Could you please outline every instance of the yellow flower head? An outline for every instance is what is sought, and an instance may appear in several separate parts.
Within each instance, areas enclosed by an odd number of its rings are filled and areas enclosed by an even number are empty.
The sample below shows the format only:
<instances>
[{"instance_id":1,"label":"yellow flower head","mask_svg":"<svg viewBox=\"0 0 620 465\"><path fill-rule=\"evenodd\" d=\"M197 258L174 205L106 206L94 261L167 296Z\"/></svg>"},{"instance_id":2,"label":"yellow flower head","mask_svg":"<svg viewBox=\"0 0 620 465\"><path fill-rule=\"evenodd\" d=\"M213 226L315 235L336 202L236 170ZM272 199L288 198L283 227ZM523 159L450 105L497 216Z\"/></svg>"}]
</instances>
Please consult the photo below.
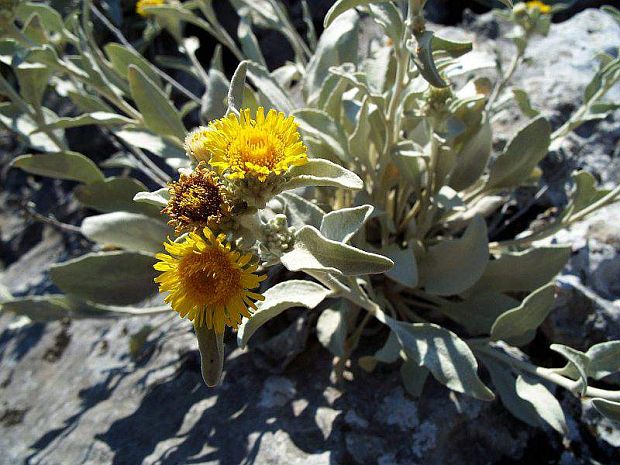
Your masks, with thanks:
<instances>
[{"instance_id":1,"label":"yellow flower head","mask_svg":"<svg viewBox=\"0 0 620 465\"><path fill-rule=\"evenodd\" d=\"M537 10L542 14L547 14L551 12L551 6L546 4L543 2L539 0L532 0L525 3L529 11Z\"/></svg>"},{"instance_id":2,"label":"yellow flower head","mask_svg":"<svg viewBox=\"0 0 620 465\"><path fill-rule=\"evenodd\" d=\"M262 182L271 174L279 175L285 172L292 166L300 166L307 162L306 148L302 141L293 116L286 117L283 113L270 110L266 116L263 108L259 107L256 113L256 119L252 119L249 108L242 110L239 117L232 113L221 119L211 122L207 131L201 133L201 145L211 157L207 160L220 174L224 174L231 179L255 178ZM196 150L193 155L200 160L199 154Z\"/></svg>"},{"instance_id":3,"label":"yellow flower head","mask_svg":"<svg viewBox=\"0 0 620 465\"><path fill-rule=\"evenodd\" d=\"M144 8L147 7L153 6L157 6L161 5L165 3L165 0L138 0L136 4L136 13L145 17L149 14L145 12Z\"/></svg>"},{"instance_id":4,"label":"yellow flower head","mask_svg":"<svg viewBox=\"0 0 620 465\"><path fill-rule=\"evenodd\" d=\"M256 309L255 300L265 300L261 294L252 292L267 276L254 274L258 266L249 264L253 257L250 253L243 255L231 249L230 243L225 243L225 237L223 233L216 237L209 228L204 228L202 234L192 232L178 243L169 241L163 244L168 254L160 253L155 256L160 261L153 265L155 269L162 272L155 280L159 285L159 291L169 293L165 299L181 317L186 317L198 327L205 325L222 334L226 325L236 329L241 322L242 316L251 317L249 308Z\"/></svg>"},{"instance_id":5,"label":"yellow flower head","mask_svg":"<svg viewBox=\"0 0 620 465\"><path fill-rule=\"evenodd\" d=\"M201 228L207 226L215 229L225 218L230 216L231 208L227 198L227 193L223 188L218 179L213 172L206 168L201 162L189 175L181 174L179 180L168 184L170 196L167 206L161 211L170 217L169 225L175 228L177 233Z\"/></svg>"}]
</instances>

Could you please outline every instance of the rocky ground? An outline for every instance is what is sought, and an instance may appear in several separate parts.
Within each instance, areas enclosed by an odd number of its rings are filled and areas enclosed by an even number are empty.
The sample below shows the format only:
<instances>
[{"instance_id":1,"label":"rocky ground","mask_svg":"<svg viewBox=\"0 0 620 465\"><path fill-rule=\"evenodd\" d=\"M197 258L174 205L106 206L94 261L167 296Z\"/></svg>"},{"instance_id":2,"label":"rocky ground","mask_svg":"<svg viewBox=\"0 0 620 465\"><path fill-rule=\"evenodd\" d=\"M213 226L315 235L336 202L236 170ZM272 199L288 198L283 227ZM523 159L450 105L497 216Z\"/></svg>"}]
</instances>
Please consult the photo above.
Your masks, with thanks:
<instances>
[{"instance_id":1,"label":"rocky ground","mask_svg":"<svg viewBox=\"0 0 620 465\"><path fill-rule=\"evenodd\" d=\"M498 402L483 403L450 392L430 380L420 401L410 398L402 389L397 368L387 366L369 375L354 366L343 385L331 382L331 358L310 333L306 351L282 364L281 341L262 334L272 351L241 351L229 340L223 384L208 390L201 381L196 344L186 321L165 317L147 322L154 328L141 350L130 354L130 341L142 330L145 320L78 321L27 324L10 315L0 313L0 464L90 465L121 464L319 465L377 464L381 465L523 463L594 464L619 464L620 431L566 392L558 392L570 425L569 437L564 440L551 430L535 430L512 418ZM620 206L613 206L558 237L575 245L575 255L559 282L560 298L540 337L582 348L607 339L620 338ZM63 260L89 245L73 233L17 215L19 195L33 199L42 213L52 212L64 222L78 224L81 212L66 196L66 184L47 180L39 184L18 174L2 172L4 192L0 192L0 227L2 260L6 269L0 273L0 292L17 295L38 294L51 289L44 270L51 263ZM594 71L596 52L620 45L620 28L600 11L587 10L568 21L552 26L550 37L536 39L530 51L531 62L516 76L515 84L529 91L534 106L544 111L557 127L578 104L580 94ZM578 167L590 170L605 183L617 183L620 178L620 125L617 117L588 125L573 135L545 162L545 174L550 180L560 179L558 167ZM488 14L467 23L466 34L473 34L479 51L489 51L489 40L501 29ZM500 115L495 124L500 138L507 138L521 120L514 107ZM302 331L308 320L293 310L280 323ZM541 201L551 205L562 200L553 190ZM5 153L11 153L10 140L4 136ZM615 89L614 98L620 100L620 89Z\"/></svg>"}]
</instances>

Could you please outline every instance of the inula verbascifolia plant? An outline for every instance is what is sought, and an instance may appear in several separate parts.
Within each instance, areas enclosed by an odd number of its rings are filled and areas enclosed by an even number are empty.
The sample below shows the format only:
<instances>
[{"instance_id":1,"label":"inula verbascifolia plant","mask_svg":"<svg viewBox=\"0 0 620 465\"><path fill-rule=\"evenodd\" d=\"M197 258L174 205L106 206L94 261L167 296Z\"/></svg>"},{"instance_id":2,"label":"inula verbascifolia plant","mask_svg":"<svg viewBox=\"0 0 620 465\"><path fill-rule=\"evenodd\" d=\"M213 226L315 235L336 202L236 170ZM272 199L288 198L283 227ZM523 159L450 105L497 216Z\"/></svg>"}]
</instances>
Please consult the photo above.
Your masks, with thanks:
<instances>
[{"instance_id":1,"label":"inula verbascifolia plant","mask_svg":"<svg viewBox=\"0 0 620 465\"><path fill-rule=\"evenodd\" d=\"M293 306L321 311L316 328L319 341L334 355L334 372L339 377L351 359L371 373L378 363L399 363L404 385L412 396L420 396L429 374L450 389L489 402L497 396L516 417L531 425L548 424L562 434L568 430L560 404L546 387L550 382L592 402L603 415L620 421L620 392L596 387L599 380L620 369L620 340L595 345L585 353L556 343L550 347L566 359L565 366L553 369L536 366L518 349L529 344L554 305L554 278L570 259L570 244L553 243L552 235L620 198L620 188L605 190L585 171L575 172L567 189L570 200L564 209L525 226L516 236L500 241L489 227L518 187L543 183L538 163L574 129L586 121L604 117L619 105L605 100L606 93L620 78L620 60L610 50L599 53L600 67L585 90L580 107L557 130L529 104L526 92L511 88L511 77L526 58L529 41L548 32L554 8L539 1L511 4L496 13L512 24L513 55L508 65L470 58L472 43L449 40L428 29L423 14L424 0L338 0L324 17L324 33L318 39L310 15L310 2L302 1L306 31L302 37L278 0L230 0L240 17L236 38L221 26L210 0L140 0L136 5L142 36L131 44L90 0L64 17L45 3L2 1L0 52L2 65L0 119L32 153L17 157L12 165L32 174L76 181L75 198L97 214L85 218L78 231L97 245L93 251L50 267L50 277L62 294L7 299L1 308L34 319L105 317L175 312L192 322L199 344L205 383L217 385L222 371L224 332L234 330L242 348L260 327ZM99 166L67 145L64 129L94 124L119 150ZM516 101L527 121L501 151L493 151L493 118L511 100ZM295 59L270 72L254 29L275 29L290 45ZM141 53L164 30L178 43L178 55L159 55L151 62ZM187 24L203 30L219 43L210 64L198 60L199 39L185 35ZM360 48L360 25L371 22L381 31ZM169 75L170 71L201 83L200 96ZM223 53L234 57L239 64L229 81L222 64ZM360 357L354 351L370 337L378 352ZM93 25L107 29L117 41L101 44ZM71 114L60 116L50 107L59 100L71 106ZM269 272L279 282L265 290L261 285ZM364 332L368 324L385 326L384 332ZM285 279L282 267L296 273L297 279ZM620 12L610 7L606 11L619 21ZM147 189L138 176L160 189ZM153 297L159 289L166 302Z\"/></svg>"}]
</instances>

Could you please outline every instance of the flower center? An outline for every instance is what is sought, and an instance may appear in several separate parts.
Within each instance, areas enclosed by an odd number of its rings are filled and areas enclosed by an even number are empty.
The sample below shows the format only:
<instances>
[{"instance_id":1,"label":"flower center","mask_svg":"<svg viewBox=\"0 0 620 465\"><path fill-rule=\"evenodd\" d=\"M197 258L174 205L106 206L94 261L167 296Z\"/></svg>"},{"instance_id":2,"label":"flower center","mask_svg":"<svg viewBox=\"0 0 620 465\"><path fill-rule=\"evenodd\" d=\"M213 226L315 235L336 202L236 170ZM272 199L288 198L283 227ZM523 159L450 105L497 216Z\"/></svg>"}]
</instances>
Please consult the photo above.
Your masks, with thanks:
<instances>
[{"instance_id":1,"label":"flower center","mask_svg":"<svg viewBox=\"0 0 620 465\"><path fill-rule=\"evenodd\" d=\"M228 150L229 158L233 160L238 160L239 164L244 165L247 163L265 167L271 170L282 159L284 151L284 144L282 140L275 135L265 130L254 127L245 127L240 131L239 136L230 143Z\"/></svg>"},{"instance_id":2,"label":"flower center","mask_svg":"<svg viewBox=\"0 0 620 465\"><path fill-rule=\"evenodd\" d=\"M224 306L234 296L238 294L241 287L241 270L233 266L225 253L217 249L195 251L184 256L179 263L179 274L183 285L192 296L192 300L196 300L205 306Z\"/></svg>"}]
</instances>

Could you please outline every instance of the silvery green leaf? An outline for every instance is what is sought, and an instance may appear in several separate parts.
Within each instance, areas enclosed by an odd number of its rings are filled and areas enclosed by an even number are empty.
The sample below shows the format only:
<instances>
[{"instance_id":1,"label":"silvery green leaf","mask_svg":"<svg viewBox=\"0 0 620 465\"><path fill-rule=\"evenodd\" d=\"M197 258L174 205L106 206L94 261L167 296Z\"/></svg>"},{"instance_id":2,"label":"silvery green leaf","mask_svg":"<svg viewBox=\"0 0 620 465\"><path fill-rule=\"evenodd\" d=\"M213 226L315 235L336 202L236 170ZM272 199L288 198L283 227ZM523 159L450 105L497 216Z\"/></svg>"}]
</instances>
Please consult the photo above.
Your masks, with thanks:
<instances>
[{"instance_id":1,"label":"silvery green leaf","mask_svg":"<svg viewBox=\"0 0 620 465\"><path fill-rule=\"evenodd\" d=\"M132 64L128 68L128 79L131 91L131 95L144 119L146 126L160 135L168 135L176 137L182 141L186 134L186 130L182 121L181 117L164 92L151 80L147 77L141 69Z\"/></svg>"},{"instance_id":2,"label":"silvery green leaf","mask_svg":"<svg viewBox=\"0 0 620 465\"><path fill-rule=\"evenodd\" d=\"M263 55L258 41L252 29L251 21L248 15L241 15L237 31L242 50L249 59L267 68L267 64Z\"/></svg>"},{"instance_id":3,"label":"silvery green leaf","mask_svg":"<svg viewBox=\"0 0 620 465\"><path fill-rule=\"evenodd\" d=\"M329 69L333 66L338 66L344 63L356 63L358 59L358 35L359 19L357 13L349 11L342 14L324 31L319 40L315 53L308 64L303 84L304 92L307 97L307 103L312 104L317 100L323 84L329 75Z\"/></svg>"},{"instance_id":4,"label":"silvery green leaf","mask_svg":"<svg viewBox=\"0 0 620 465\"><path fill-rule=\"evenodd\" d=\"M540 112L532 107L528 94L523 90L514 88L512 90L514 98L518 105L520 110L526 117L530 118L534 118L538 116Z\"/></svg>"},{"instance_id":5,"label":"silvery green leaf","mask_svg":"<svg viewBox=\"0 0 620 465\"><path fill-rule=\"evenodd\" d=\"M472 51L473 47L472 43L470 42L455 41L455 40L444 38L434 35L432 41L432 48L434 52L442 52L453 58L458 58Z\"/></svg>"},{"instance_id":6,"label":"silvery green leaf","mask_svg":"<svg viewBox=\"0 0 620 465\"><path fill-rule=\"evenodd\" d=\"M223 333L216 333L213 329L209 329L204 325L199 327L194 326L194 330L197 338L201 361L201 371L203 379L206 385L210 387L216 386L219 382L223 371L224 353Z\"/></svg>"},{"instance_id":7,"label":"silvery green leaf","mask_svg":"<svg viewBox=\"0 0 620 465\"><path fill-rule=\"evenodd\" d=\"M526 127L521 129L509 143L503 153L498 156L491 168L486 190L510 188L519 185L529 178L532 171L548 152L550 141L551 129L549 124L545 118L539 117L530 122Z\"/></svg>"},{"instance_id":8,"label":"silvery green leaf","mask_svg":"<svg viewBox=\"0 0 620 465\"><path fill-rule=\"evenodd\" d=\"M323 24L324 28L328 28L332 24L336 18L348 10L354 8L368 5L374 3L380 3L388 0L337 0L328 11L325 16Z\"/></svg>"},{"instance_id":9,"label":"silvery green leaf","mask_svg":"<svg viewBox=\"0 0 620 465\"><path fill-rule=\"evenodd\" d=\"M138 68L154 83L158 86L161 86L161 79L151 63L141 55L135 51L120 44L116 43L108 43L103 48L114 70L121 76L126 79L128 78L129 66L133 65Z\"/></svg>"},{"instance_id":10,"label":"silvery green leaf","mask_svg":"<svg viewBox=\"0 0 620 465\"><path fill-rule=\"evenodd\" d=\"M485 335L490 333L492 325L501 314L520 305L519 301L502 293L496 292L481 293L471 292L465 300L445 302L440 308L440 311L454 321L462 325L470 335L475 336Z\"/></svg>"},{"instance_id":11,"label":"silvery green leaf","mask_svg":"<svg viewBox=\"0 0 620 465\"><path fill-rule=\"evenodd\" d=\"M402 38L404 25L403 19L399 9L391 2L383 2L379 3L369 3L368 8L376 23L381 26L388 37L392 39L393 43L398 44Z\"/></svg>"},{"instance_id":12,"label":"silvery green leaf","mask_svg":"<svg viewBox=\"0 0 620 465\"><path fill-rule=\"evenodd\" d=\"M453 240L446 240L428 248L427 253L420 257L418 265L421 286L425 288L426 292L439 295L453 295L463 292L475 284L482 275L487 265L489 258L489 254L486 223L481 217L475 217L470 224L461 238Z\"/></svg>"},{"instance_id":13,"label":"silvery green leaf","mask_svg":"<svg viewBox=\"0 0 620 465\"><path fill-rule=\"evenodd\" d=\"M319 159L309 159L307 163L301 166L294 166L288 171L289 179L286 183L281 186L282 190L288 190L307 186L338 187L347 189L358 190L362 189L363 183L361 179L354 173L338 165L327 160Z\"/></svg>"},{"instance_id":14,"label":"silvery green leaf","mask_svg":"<svg viewBox=\"0 0 620 465\"><path fill-rule=\"evenodd\" d=\"M503 405L517 418L529 425L533 427L539 427L541 424L541 418L536 411L530 402L522 398L517 394L516 385L516 377L512 374L512 370L498 362L492 357L483 354L478 357L491 375L491 379Z\"/></svg>"},{"instance_id":15,"label":"silvery green leaf","mask_svg":"<svg viewBox=\"0 0 620 465\"><path fill-rule=\"evenodd\" d=\"M568 429L563 411L558 401L542 383L531 377L523 375L519 375L516 382L516 391L518 396L531 404L539 416L554 429L562 435L567 435Z\"/></svg>"},{"instance_id":16,"label":"silvery green leaf","mask_svg":"<svg viewBox=\"0 0 620 465\"><path fill-rule=\"evenodd\" d=\"M450 176L449 185L456 190L460 191L472 186L476 182L478 181L484 172L492 150L492 130L489 122L485 121L476 132L466 139L458 153L456 165Z\"/></svg>"},{"instance_id":17,"label":"silvery green leaf","mask_svg":"<svg viewBox=\"0 0 620 465\"><path fill-rule=\"evenodd\" d=\"M134 196L140 192L146 191L146 187L140 182L132 178L123 178L111 177L104 180L78 186L74 192L77 199L84 205L90 208L103 212L107 212L124 211L136 213L142 213L156 218L160 218L160 209L152 205L141 203L137 203L133 201Z\"/></svg>"},{"instance_id":18,"label":"silvery green leaf","mask_svg":"<svg viewBox=\"0 0 620 465\"><path fill-rule=\"evenodd\" d=\"M609 190L597 188L597 182L593 175L586 171L579 171L571 175L575 184L575 188L571 197L570 214L576 214L600 199L610 192Z\"/></svg>"},{"instance_id":19,"label":"silvery green leaf","mask_svg":"<svg viewBox=\"0 0 620 465\"><path fill-rule=\"evenodd\" d=\"M33 15L37 15L46 31L60 33L69 38L76 40L77 38L66 29L60 13L50 6L44 3L26 2L20 2L15 11L16 16L23 22L26 23Z\"/></svg>"},{"instance_id":20,"label":"silvery green leaf","mask_svg":"<svg viewBox=\"0 0 620 465\"><path fill-rule=\"evenodd\" d=\"M116 251L114 252L101 252L89 253L74 259L52 265L50 269L50 276L55 285L65 293L74 295L80 298L98 303L118 305L124 305L137 303L157 292L153 280L158 274L153 268L155 260L152 255L132 252Z\"/></svg>"},{"instance_id":21,"label":"silvery green leaf","mask_svg":"<svg viewBox=\"0 0 620 465\"><path fill-rule=\"evenodd\" d=\"M409 185L417 191L420 187L421 178L425 168L424 154L419 147L419 151L411 141L404 141L396 145L392 155L401 176L406 179Z\"/></svg>"},{"instance_id":22,"label":"silvery green leaf","mask_svg":"<svg viewBox=\"0 0 620 465\"><path fill-rule=\"evenodd\" d=\"M208 81L206 85L206 90L202 98L201 107L201 119L205 122L221 118L226 114L228 103L227 101L230 84L223 72L213 68L209 72L208 77Z\"/></svg>"},{"instance_id":23,"label":"silvery green leaf","mask_svg":"<svg viewBox=\"0 0 620 465\"><path fill-rule=\"evenodd\" d=\"M311 136L323 142L325 146L329 148L330 153L324 154L313 154L317 156L331 157L332 154L337 156L341 160L345 162L349 161L349 155L347 143L347 136L340 124L327 113L321 110L308 108L304 109L296 110L293 114L304 136Z\"/></svg>"},{"instance_id":24,"label":"silvery green leaf","mask_svg":"<svg viewBox=\"0 0 620 465\"><path fill-rule=\"evenodd\" d=\"M589 361L587 364L587 373L588 377L598 380L617 372L620 372L620 341L608 341L591 346L584 355ZM561 369L557 370L558 373L576 380L581 375L574 364L569 362L566 366Z\"/></svg>"},{"instance_id":25,"label":"silvery green leaf","mask_svg":"<svg viewBox=\"0 0 620 465\"><path fill-rule=\"evenodd\" d=\"M274 109L289 114L295 109L295 105L286 92L271 75L265 67L257 63L252 62L248 62L247 67L247 75L261 96L261 101L267 109Z\"/></svg>"},{"instance_id":26,"label":"silvery green leaf","mask_svg":"<svg viewBox=\"0 0 620 465\"><path fill-rule=\"evenodd\" d=\"M435 87L442 88L446 87L447 85L438 71L433 55L433 45L434 33L431 31L427 30L417 37L417 41L415 49L411 44L408 44L413 57L413 61L417 67L420 73L429 83Z\"/></svg>"},{"instance_id":27,"label":"silvery green leaf","mask_svg":"<svg viewBox=\"0 0 620 465\"><path fill-rule=\"evenodd\" d=\"M287 217L289 225L298 229L304 226L308 225L320 228L325 212L319 208L316 204L309 201L302 197L291 192L284 192L278 195L284 200L285 206L285 213Z\"/></svg>"},{"instance_id":28,"label":"silvery green leaf","mask_svg":"<svg viewBox=\"0 0 620 465\"><path fill-rule=\"evenodd\" d=\"M494 340L503 340L508 343L514 345L522 345L530 341L533 337L533 333L544 320L552 309L554 302L555 285L551 283L538 289L526 297L519 307L509 310L498 317L491 329L491 338Z\"/></svg>"},{"instance_id":29,"label":"silvery green leaf","mask_svg":"<svg viewBox=\"0 0 620 465\"><path fill-rule=\"evenodd\" d=\"M170 197L169 188L162 188L158 190L153 192L140 192L136 193L133 199L136 202L144 203L148 204L153 205L162 209L166 207Z\"/></svg>"},{"instance_id":30,"label":"silvery green leaf","mask_svg":"<svg viewBox=\"0 0 620 465\"><path fill-rule=\"evenodd\" d=\"M454 333L437 325L428 323L408 323L395 320L384 314L381 320L395 333L408 359L414 361L420 366L426 367L438 381L455 391L466 394L481 400L489 401L494 399L493 393L482 383L477 374L478 365L475 358L468 345Z\"/></svg>"},{"instance_id":31,"label":"silvery green leaf","mask_svg":"<svg viewBox=\"0 0 620 465\"><path fill-rule=\"evenodd\" d=\"M131 146L137 147L148 151L163 158L186 158L185 152L178 143L174 143L163 137L147 129L128 127L121 129L113 130L114 135L118 137L126 143Z\"/></svg>"},{"instance_id":32,"label":"silvery green leaf","mask_svg":"<svg viewBox=\"0 0 620 465\"><path fill-rule=\"evenodd\" d=\"M322 235L331 240L346 243L360 230L372 213L375 208L370 205L364 205L359 207L345 208L333 211L324 216L320 227L320 231Z\"/></svg>"},{"instance_id":33,"label":"silvery green leaf","mask_svg":"<svg viewBox=\"0 0 620 465\"><path fill-rule=\"evenodd\" d=\"M571 255L571 246L549 246L532 248L519 252L504 252L496 259L489 262L481 278L468 292L472 295L494 291L500 292L511 291L531 291L540 287L547 283L563 269Z\"/></svg>"},{"instance_id":34,"label":"silvery green leaf","mask_svg":"<svg viewBox=\"0 0 620 465\"><path fill-rule=\"evenodd\" d=\"M11 162L11 166L19 168L29 173L59 179L73 180L85 183L91 183L103 181L104 177L102 173L94 162L80 153L74 152L57 152L37 155L28 154L19 156Z\"/></svg>"},{"instance_id":35,"label":"silvery green leaf","mask_svg":"<svg viewBox=\"0 0 620 465\"><path fill-rule=\"evenodd\" d=\"M42 322L59 320L70 316L70 309L62 295L47 295L43 296L32 296L6 300L0 303L0 310L3 312L10 312L21 316L25 316L34 321L38 321Z\"/></svg>"},{"instance_id":36,"label":"silvery green leaf","mask_svg":"<svg viewBox=\"0 0 620 465\"><path fill-rule=\"evenodd\" d=\"M131 119L115 113L101 112L94 112L92 113L87 113L74 117L62 117L51 123L40 126L33 132L38 132L45 131L49 129L56 129L60 128L64 129L89 125L106 126L114 126L128 124L134 122Z\"/></svg>"},{"instance_id":37,"label":"silvery green leaf","mask_svg":"<svg viewBox=\"0 0 620 465\"><path fill-rule=\"evenodd\" d=\"M582 396L585 395L588 385L588 381L589 359L587 355L582 352L567 346L560 344L551 344L550 349L562 355L566 360L570 362L577 372L580 380L580 391Z\"/></svg>"},{"instance_id":38,"label":"silvery green leaf","mask_svg":"<svg viewBox=\"0 0 620 465\"><path fill-rule=\"evenodd\" d=\"M394 363L399 359L401 350L401 346L398 337L394 331L390 331L389 335L383 346L374 354L374 358L383 363Z\"/></svg>"},{"instance_id":39,"label":"silvery green leaf","mask_svg":"<svg viewBox=\"0 0 620 465\"><path fill-rule=\"evenodd\" d=\"M67 96L77 108L79 110L86 113L101 112L112 113L114 110L100 98L96 96L86 94L83 89L77 89L75 90L67 90Z\"/></svg>"},{"instance_id":40,"label":"silvery green leaf","mask_svg":"<svg viewBox=\"0 0 620 465\"><path fill-rule=\"evenodd\" d=\"M346 300L340 299L337 304L324 310L319 317L316 325L318 341L335 356L340 357L345 357L347 350L346 345L346 341L349 330L348 325L348 316L349 308Z\"/></svg>"},{"instance_id":41,"label":"silvery green leaf","mask_svg":"<svg viewBox=\"0 0 620 465\"><path fill-rule=\"evenodd\" d=\"M161 251L167 236L172 235L171 229L162 221L140 214L125 212L115 212L92 216L85 218L81 226L81 233L89 239L102 245L119 247L129 251L144 252L155 254Z\"/></svg>"},{"instance_id":42,"label":"silvery green leaf","mask_svg":"<svg viewBox=\"0 0 620 465\"><path fill-rule=\"evenodd\" d=\"M290 280L277 284L263 293L265 300L257 303L257 309L250 319L244 319L243 323L239 326L237 337L238 344L241 348L245 347L251 336L265 323L290 308L297 307L304 307L308 309L313 309L332 293L330 290L315 282L300 280Z\"/></svg>"},{"instance_id":43,"label":"silvery green leaf","mask_svg":"<svg viewBox=\"0 0 620 465\"><path fill-rule=\"evenodd\" d=\"M292 63L287 63L282 66L278 68L271 72L272 77L276 80L280 87L286 89L290 88L293 82L299 80L302 76L300 67L296 64Z\"/></svg>"},{"instance_id":44,"label":"silvery green leaf","mask_svg":"<svg viewBox=\"0 0 620 465\"><path fill-rule=\"evenodd\" d=\"M394 267L385 273L392 280L408 288L415 288L418 284L418 272L416 259L411 247L409 247L404 249L396 244L392 244L381 249L381 253L394 261Z\"/></svg>"},{"instance_id":45,"label":"silvery green leaf","mask_svg":"<svg viewBox=\"0 0 620 465\"><path fill-rule=\"evenodd\" d=\"M590 361L588 368L588 375L597 381L609 375L620 371L620 341L609 341L594 345L585 353Z\"/></svg>"},{"instance_id":46,"label":"silvery green leaf","mask_svg":"<svg viewBox=\"0 0 620 465\"><path fill-rule=\"evenodd\" d=\"M407 359L401 364L400 373L403 384L408 393L412 396L416 398L420 397L429 374L429 370L421 366L417 362Z\"/></svg>"},{"instance_id":47,"label":"silvery green leaf","mask_svg":"<svg viewBox=\"0 0 620 465\"><path fill-rule=\"evenodd\" d=\"M599 398L592 399L592 403L597 410L604 416L613 422L620 423L620 402L616 402L605 399Z\"/></svg>"},{"instance_id":48,"label":"silvery green leaf","mask_svg":"<svg viewBox=\"0 0 620 465\"><path fill-rule=\"evenodd\" d=\"M228 109L238 115L243 105L243 98L246 80L247 69L248 61L241 61L239 64L231 80L230 88L228 92Z\"/></svg>"},{"instance_id":49,"label":"silvery green leaf","mask_svg":"<svg viewBox=\"0 0 620 465\"><path fill-rule=\"evenodd\" d=\"M11 103L5 102L0 104L0 122L14 133L22 137L28 146L33 149L45 152L58 152L64 148L58 146L46 133L39 133L33 134L39 124L32 119L32 117L22 111ZM42 107L43 113L46 123L50 123L59 118L50 110L44 107ZM61 128L53 132L60 140L64 140L64 132Z\"/></svg>"},{"instance_id":50,"label":"silvery green leaf","mask_svg":"<svg viewBox=\"0 0 620 465\"><path fill-rule=\"evenodd\" d=\"M363 101L361 108L357 116L355 127L353 132L348 139L348 144L349 152L354 159L358 159L367 167L371 168L371 162L369 158L369 153L370 149L369 144L371 129L368 113L368 102L366 97Z\"/></svg>"},{"instance_id":51,"label":"silvery green leaf","mask_svg":"<svg viewBox=\"0 0 620 465\"><path fill-rule=\"evenodd\" d=\"M49 83L49 79L52 71L45 65L33 63L22 63L14 69L19 85L20 94L25 101L37 108L41 107L41 102L46 89Z\"/></svg>"},{"instance_id":52,"label":"silvery green leaf","mask_svg":"<svg viewBox=\"0 0 620 465\"><path fill-rule=\"evenodd\" d=\"M387 47L381 47L371 52L370 56L365 59L361 64L362 72L365 73L371 96L380 95L385 91L389 91L396 71L396 58L392 48Z\"/></svg>"},{"instance_id":53,"label":"silvery green leaf","mask_svg":"<svg viewBox=\"0 0 620 465\"><path fill-rule=\"evenodd\" d=\"M325 238L317 229L311 226L306 226L297 231L295 238L295 243L292 251L285 253L281 258L282 264L291 271L317 271L351 276L369 274L383 273L393 266L393 262L389 259L380 255L370 253L348 245Z\"/></svg>"},{"instance_id":54,"label":"silvery green leaf","mask_svg":"<svg viewBox=\"0 0 620 465\"><path fill-rule=\"evenodd\" d=\"M325 112L335 119L340 119L342 108L341 106L343 93L348 89L349 85L348 81L341 76L331 73L324 82L315 104L317 108Z\"/></svg>"}]
</instances>

